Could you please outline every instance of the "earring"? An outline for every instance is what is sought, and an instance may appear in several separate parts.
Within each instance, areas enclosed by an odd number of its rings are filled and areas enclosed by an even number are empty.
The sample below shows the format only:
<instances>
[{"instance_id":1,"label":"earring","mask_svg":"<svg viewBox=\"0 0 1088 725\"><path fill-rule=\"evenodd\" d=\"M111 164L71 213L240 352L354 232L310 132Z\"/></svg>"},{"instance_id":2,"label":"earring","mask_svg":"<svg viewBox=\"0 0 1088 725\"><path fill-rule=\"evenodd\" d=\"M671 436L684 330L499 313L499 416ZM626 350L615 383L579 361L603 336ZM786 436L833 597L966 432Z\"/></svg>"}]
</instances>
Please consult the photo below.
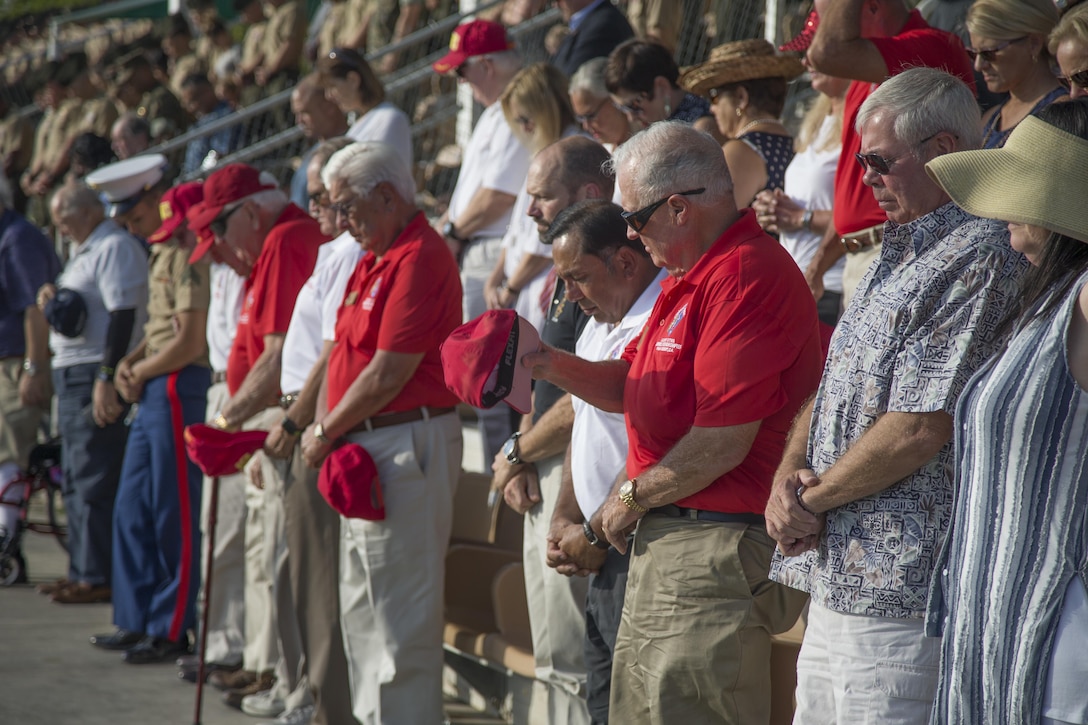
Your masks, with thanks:
<instances>
[{"instance_id":1,"label":"earring","mask_svg":"<svg viewBox=\"0 0 1088 725\"><path fill-rule=\"evenodd\" d=\"M666 119L670 118L672 114L671 113L671 104L667 98L664 105L664 111Z\"/></svg>"},{"instance_id":2,"label":"earring","mask_svg":"<svg viewBox=\"0 0 1088 725\"><path fill-rule=\"evenodd\" d=\"M735 113L738 118L740 118L743 114L742 110L739 107L735 109Z\"/></svg>"}]
</instances>

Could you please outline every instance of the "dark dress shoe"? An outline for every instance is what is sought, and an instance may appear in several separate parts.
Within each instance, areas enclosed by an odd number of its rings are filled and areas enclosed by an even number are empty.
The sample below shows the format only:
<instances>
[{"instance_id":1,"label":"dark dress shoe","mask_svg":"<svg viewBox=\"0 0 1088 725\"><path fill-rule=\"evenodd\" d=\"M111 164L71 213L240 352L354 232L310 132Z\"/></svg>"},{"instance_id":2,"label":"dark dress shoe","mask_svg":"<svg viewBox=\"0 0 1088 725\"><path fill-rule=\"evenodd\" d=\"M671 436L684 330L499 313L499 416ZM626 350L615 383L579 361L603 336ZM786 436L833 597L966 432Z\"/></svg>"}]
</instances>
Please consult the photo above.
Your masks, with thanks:
<instances>
[{"instance_id":1,"label":"dark dress shoe","mask_svg":"<svg viewBox=\"0 0 1088 725\"><path fill-rule=\"evenodd\" d=\"M51 601L62 604L79 604L102 603L110 602L112 594L110 586L100 585L93 585L81 583L67 586L54 592L51 597Z\"/></svg>"},{"instance_id":2,"label":"dark dress shoe","mask_svg":"<svg viewBox=\"0 0 1088 725\"><path fill-rule=\"evenodd\" d=\"M208 682L218 689L226 691L238 689L246 687L256 681L258 677L256 672L240 669L233 671L221 671L211 674L208 679Z\"/></svg>"},{"instance_id":3,"label":"dark dress shoe","mask_svg":"<svg viewBox=\"0 0 1088 725\"><path fill-rule=\"evenodd\" d=\"M224 702L229 706L236 709L242 709L242 702L245 697L271 689L275 682L275 678L272 671L266 671L256 675L255 679L244 687L227 691L224 695Z\"/></svg>"},{"instance_id":4,"label":"dark dress shoe","mask_svg":"<svg viewBox=\"0 0 1088 725\"><path fill-rule=\"evenodd\" d=\"M199 671L199 663L196 659L197 655L195 655L179 658L179 665L178 678L189 682L196 683ZM221 663L209 662L205 664L205 682L215 672L232 673L241 669L241 664L227 664ZM186 662L181 663L182 659Z\"/></svg>"},{"instance_id":5,"label":"dark dress shoe","mask_svg":"<svg viewBox=\"0 0 1088 725\"><path fill-rule=\"evenodd\" d=\"M136 644L125 651L121 658L128 664L146 664L161 663L171 661L179 656L188 652L188 647L187 643L173 641L168 639L149 636L145 636Z\"/></svg>"},{"instance_id":6,"label":"dark dress shoe","mask_svg":"<svg viewBox=\"0 0 1088 725\"><path fill-rule=\"evenodd\" d=\"M130 632L122 629L118 629L111 634L106 634L94 635L90 637L91 644L97 647L109 650L125 650L139 643L143 637L142 633Z\"/></svg>"},{"instance_id":7,"label":"dark dress shoe","mask_svg":"<svg viewBox=\"0 0 1088 725\"><path fill-rule=\"evenodd\" d=\"M45 595L51 595L73 584L66 578L60 578L55 581L41 584L36 587L37 593Z\"/></svg>"}]
</instances>

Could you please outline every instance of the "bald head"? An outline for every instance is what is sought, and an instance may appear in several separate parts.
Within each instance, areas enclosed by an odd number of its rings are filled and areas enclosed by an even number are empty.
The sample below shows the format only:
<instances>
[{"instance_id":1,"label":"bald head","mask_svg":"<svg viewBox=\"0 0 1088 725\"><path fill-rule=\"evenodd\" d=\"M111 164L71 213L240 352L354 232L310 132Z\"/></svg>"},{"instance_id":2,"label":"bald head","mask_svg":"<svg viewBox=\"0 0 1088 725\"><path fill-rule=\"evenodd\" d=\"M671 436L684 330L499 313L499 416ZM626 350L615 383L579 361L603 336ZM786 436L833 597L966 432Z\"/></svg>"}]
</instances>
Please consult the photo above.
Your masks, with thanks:
<instances>
[{"instance_id":1,"label":"bald head","mask_svg":"<svg viewBox=\"0 0 1088 725\"><path fill-rule=\"evenodd\" d=\"M60 232L78 243L82 243L105 218L103 205L97 194L83 183L73 180L59 187L50 203L50 211L54 224Z\"/></svg>"},{"instance_id":2,"label":"bald head","mask_svg":"<svg viewBox=\"0 0 1088 725\"><path fill-rule=\"evenodd\" d=\"M342 135L348 130L345 115L336 104L327 99L316 73L311 73L300 80L292 92L290 102L298 126L307 138L316 141L322 141Z\"/></svg>"},{"instance_id":3,"label":"bald head","mask_svg":"<svg viewBox=\"0 0 1088 725\"><path fill-rule=\"evenodd\" d=\"M555 174L558 181L571 190L587 184L596 184L602 197L611 198L614 188L614 178L603 169L610 157L607 151L600 143L581 135L577 135L562 139L544 148L533 161Z\"/></svg>"}]
</instances>

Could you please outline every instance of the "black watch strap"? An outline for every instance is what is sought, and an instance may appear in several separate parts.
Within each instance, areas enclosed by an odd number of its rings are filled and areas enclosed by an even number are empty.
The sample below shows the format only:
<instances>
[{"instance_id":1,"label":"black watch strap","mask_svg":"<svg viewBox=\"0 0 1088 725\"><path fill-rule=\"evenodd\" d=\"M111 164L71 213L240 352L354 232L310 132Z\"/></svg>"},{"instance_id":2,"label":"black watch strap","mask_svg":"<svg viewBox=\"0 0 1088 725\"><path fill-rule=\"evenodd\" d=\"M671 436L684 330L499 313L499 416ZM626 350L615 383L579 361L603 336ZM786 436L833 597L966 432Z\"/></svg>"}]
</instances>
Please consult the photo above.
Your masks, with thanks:
<instances>
[{"instance_id":1,"label":"black watch strap","mask_svg":"<svg viewBox=\"0 0 1088 725\"><path fill-rule=\"evenodd\" d=\"M302 435L303 429L295 424L289 417L285 415L282 421L281 425L286 433L293 436L297 436Z\"/></svg>"},{"instance_id":2,"label":"black watch strap","mask_svg":"<svg viewBox=\"0 0 1088 725\"><path fill-rule=\"evenodd\" d=\"M596 534L589 522L585 521L583 524L583 531L590 544L599 549L603 550L607 550L610 545L607 541L600 538Z\"/></svg>"}]
</instances>

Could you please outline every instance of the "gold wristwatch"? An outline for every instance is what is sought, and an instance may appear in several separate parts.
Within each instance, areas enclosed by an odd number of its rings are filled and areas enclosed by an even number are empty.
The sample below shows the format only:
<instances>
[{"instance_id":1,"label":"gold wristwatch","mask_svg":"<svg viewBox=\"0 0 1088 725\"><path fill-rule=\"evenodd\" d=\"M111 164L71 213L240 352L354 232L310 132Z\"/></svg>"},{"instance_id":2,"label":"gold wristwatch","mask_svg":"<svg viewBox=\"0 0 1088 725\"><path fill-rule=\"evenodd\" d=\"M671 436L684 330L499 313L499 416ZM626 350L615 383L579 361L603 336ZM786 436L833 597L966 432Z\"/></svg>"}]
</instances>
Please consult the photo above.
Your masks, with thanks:
<instances>
[{"instance_id":1,"label":"gold wristwatch","mask_svg":"<svg viewBox=\"0 0 1088 725\"><path fill-rule=\"evenodd\" d=\"M332 442L326 435L324 431L323 424L319 422L314 426L313 437L319 441L325 444L329 444Z\"/></svg>"},{"instance_id":2,"label":"gold wristwatch","mask_svg":"<svg viewBox=\"0 0 1088 725\"><path fill-rule=\"evenodd\" d=\"M637 479L632 478L626 481L619 489L619 497L624 504L630 509L639 513L646 513L649 509L635 501Z\"/></svg>"}]
</instances>

